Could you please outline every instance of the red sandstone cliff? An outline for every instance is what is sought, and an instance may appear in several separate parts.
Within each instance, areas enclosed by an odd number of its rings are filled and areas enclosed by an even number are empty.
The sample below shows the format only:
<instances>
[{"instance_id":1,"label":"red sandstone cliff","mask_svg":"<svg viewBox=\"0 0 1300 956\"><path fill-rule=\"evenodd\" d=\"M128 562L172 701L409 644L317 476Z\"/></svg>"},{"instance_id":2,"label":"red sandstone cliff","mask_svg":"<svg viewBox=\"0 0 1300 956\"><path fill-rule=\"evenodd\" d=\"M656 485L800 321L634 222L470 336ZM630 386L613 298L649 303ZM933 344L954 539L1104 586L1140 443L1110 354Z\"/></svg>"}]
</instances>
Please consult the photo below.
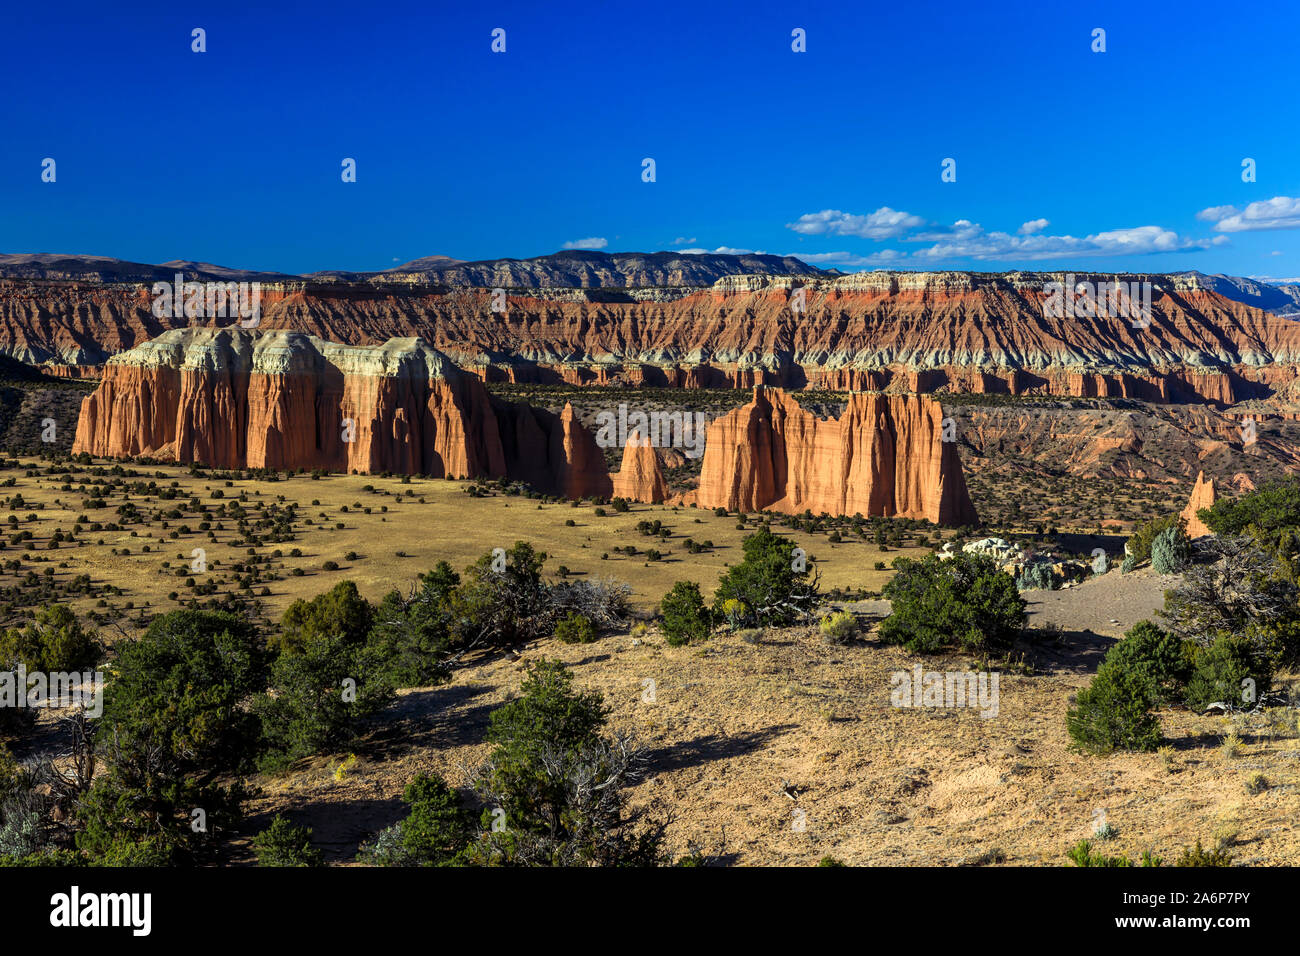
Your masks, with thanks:
<instances>
[{"instance_id":1,"label":"red sandstone cliff","mask_svg":"<svg viewBox=\"0 0 1300 956\"><path fill-rule=\"evenodd\" d=\"M99 389L83 401L73 451L108 457L153 456L225 467L309 468L423 474L439 477L514 477L548 493L577 498L618 494L639 501L662 501L667 490L653 449L628 451L623 472L611 479L596 441L568 405L559 416L527 406L494 401L477 378L460 371L444 356L417 339L395 339L376 347L344 347L297 333L275 332L257 335L241 330L190 329L173 331L107 362Z\"/></svg>"},{"instance_id":2,"label":"red sandstone cliff","mask_svg":"<svg viewBox=\"0 0 1300 956\"><path fill-rule=\"evenodd\" d=\"M568 404L560 414L490 398L481 382L418 339L395 339L376 347L341 346L298 333L190 329L172 331L107 363L100 388L82 403L74 450L100 456L155 456L225 467L317 468L459 477L513 477L546 492L574 498L621 496L650 503L664 501L668 493L657 452L632 434L618 475L609 475L601 448ZM714 422L708 429L698 502L708 507L923 517L946 525L975 523L955 444L942 441L942 411L936 402L913 396L853 394L840 419L817 419L781 391L756 387L753 402Z\"/></svg>"},{"instance_id":3,"label":"red sandstone cliff","mask_svg":"<svg viewBox=\"0 0 1300 956\"><path fill-rule=\"evenodd\" d=\"M693 498L700 506L749 511L769 509L789 513L803 512L924 518L943 525L976 524L978 520L966 487L955 442L943 442L942 409L936 402L917 396L852 394L840 419L818 419L780 390L755 388L753 402L713 422L708 430L700 485Z\"/></svg>"}]
</instances>

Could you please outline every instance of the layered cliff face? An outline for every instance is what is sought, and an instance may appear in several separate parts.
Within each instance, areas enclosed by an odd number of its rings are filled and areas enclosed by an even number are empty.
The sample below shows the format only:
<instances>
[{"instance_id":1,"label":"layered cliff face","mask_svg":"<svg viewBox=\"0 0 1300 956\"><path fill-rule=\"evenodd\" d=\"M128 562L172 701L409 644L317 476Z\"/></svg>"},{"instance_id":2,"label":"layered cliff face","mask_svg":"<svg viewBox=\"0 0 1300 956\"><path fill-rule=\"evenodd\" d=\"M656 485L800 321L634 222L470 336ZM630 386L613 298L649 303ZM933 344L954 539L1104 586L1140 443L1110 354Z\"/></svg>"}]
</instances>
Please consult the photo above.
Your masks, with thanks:
<instances>
[{"instance_id":1,"label":"layered cliff face","mask_svg":"<svg viewBox=\"0 0 1300 956\"><path fill-rule=\"evenodd\" d=\"M664 481L656 455L629 451L625 471L611 478L594 438L568 407L560 414L492 400L478 379L458 370L447 358L418 339L395 339L376 347L343 346L289 331L254 335L243 330L177 329L107 362L99 389L82 402L73 451L108 457L152 456L229 468L319 468L341 471L409 473L443 477L513 477L546 492L576 498L619 494L637 501L663 501Z\"/></svg>"},{"instance_id":2,"label":"layered cliff face","mask_svg":"<svg viewBox=\"0 0 1300 956\"><path fill-rule=\"evenodd\" d=\"M756 387L752 402L711 423L708 433L699 487L692 499L702 507L749 511L770 509L787 513L803 512L924 518L943 525L977 524L978 520L966 488L955 441L945 439L942 408L935 402L919 396L853 394L839 419L818 419L781 390Z\"/></svg>"},{"instance_id":3,"label":"layered cliff face","mask_svg":"<svg viewBox=\"0 0 1300 956\"><path fill-rule=\"evenodd\" d=\"M1300 368L1300 325L1221 295L1195 276L1124 276L1124 280L1152 282L1150 325L1138 329L1126 318L1045 315L1046 287L1056 274L875 273L828 278L753 275L724 278L705 290L678 288L660 299L607 289L595 297L583 289L510 291L503 314L493 313L491 289L378 288L368 283L283 282L262 284L262 329L287 329L361 346L416 336L485 380L706 387L768 385L890 391L964 391L1139 398L1146 401L1228 403L1266 396L1294 381ZM148 286L38 282L0 279L0 352L34 362L96 363L187 321L152 316Z\"/></svg>"}]
</instances>

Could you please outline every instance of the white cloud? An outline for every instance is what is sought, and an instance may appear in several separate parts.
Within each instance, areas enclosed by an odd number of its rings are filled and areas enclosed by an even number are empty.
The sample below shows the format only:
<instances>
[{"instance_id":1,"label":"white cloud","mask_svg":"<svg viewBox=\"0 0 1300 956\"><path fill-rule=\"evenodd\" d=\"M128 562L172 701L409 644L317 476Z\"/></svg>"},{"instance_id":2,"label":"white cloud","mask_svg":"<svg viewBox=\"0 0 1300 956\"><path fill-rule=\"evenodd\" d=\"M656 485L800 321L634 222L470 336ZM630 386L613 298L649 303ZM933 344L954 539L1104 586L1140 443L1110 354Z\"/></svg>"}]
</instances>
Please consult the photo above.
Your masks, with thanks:
<instances>
[{"instance_id":1,"label":"white cloud","mask_svg":"<svg viewBox=\"0 0 1300 956\"><path fill-rule=\"evenodd\" d=\"M1215 222L1228 216L1238 212L1235 206L1228 205L1217 206L1209 207L1197 213L1196 216L1197 220Z\"/></svg>"},{"instance_id":2,"label":"white cloud","mask_svg":"<svg viewBox=\"0 0 1300 956\"><path fill-rule=\"evenodd\" d=\"M708 254L731 255L767 255L766 251L741 248L737 248L725 246L720 246L712 250L703 248L688 248L677 251L681 254L703 255Z\"/></svg>"},{"instance_id":3,"label":"white cloud","mask_svg":"<svg viewBox=\"0 0 1300 956\"><path fill-rule=\"evenodd\" d=\"M849 267L858 267L883 264L896 261L906 257L906 253L893 249L886 249L865 256L847 252L836 252L809 254L795 252L787 254L811 265L823 264L838 265Z\"/></svg>"},{"instance_id":4,"label":"white cloud","mask_svg":"<svg viewBox=\"0 0 1300 956\"><path fill-rule=\"evenodd\" d=\"M608 244L607 239L600 237L592 237L573 241L567 242L561 247L566 250L597 250L605 248Z\"/></svg>"},{"instance_id":5,"label":"white cloud","mask_svg":"<svg viewBox=\"0 0 1300 956\"><path fill-rule=\"evenodd\" d=\"M1019 235L1029 235L1040 232L1051 223L1045 218L1031 219L1022 224L1018 231Z\"/></svg>"},{"instance_id":6,"label":"white cloud","mask_svg":"<svg viewBox=\"0 0 1300 956\"><path fill-rule=\"evenodd\" d=\"M1197 214L1198 219L1215 222L1214 230L1225 233L1300 228L1300 197L1278 196L1268 200L1249 203L1242 211L1233 206L1210 207Z\"/></svg>"},{"instance_id":7,"label":"white cloud","mask_svg":"<svg viewBox=\"0 0 1300 956\"><path fill-rule=\"evenodd\" d=\"M924 225L924 218L886 207L882 207L866 215L856 215L836 210L826 210L816 213L803 214L795 223L787 223L786 227L802 235L825 235L854 236L878 241L898 237L911 230Z\"/></svg>"},{"instance_id":8,"label":"white cloud","mask_svg":"<svg viewBox=\"0 0 1300 956\"><path fill-rule=\"evenodd\" d=\"M694 245L698 240L693 237L689 238L679 237L672 241L672 245Z\"/></svg>"},{"instance_id":9,"label":"white cloud","mask_svg":"<svg viewBox=\"0 0 1300 956\"><path fill-rule=\"evenodd\" d=\"M908 241L937 241L929 248L918 250L912 257L932 260L966 258L981 260L1000 259L1034 260L1075 256L1137 255L1205 249L1222 243L1223 237L1207 240L1182 237L1173 231L1155 225L1106 231L1084 237L1036 235L1014 236L1004 232L986 232L978 225L961 219L945 234L919 234Z\"/></svg>"}]
</instances>

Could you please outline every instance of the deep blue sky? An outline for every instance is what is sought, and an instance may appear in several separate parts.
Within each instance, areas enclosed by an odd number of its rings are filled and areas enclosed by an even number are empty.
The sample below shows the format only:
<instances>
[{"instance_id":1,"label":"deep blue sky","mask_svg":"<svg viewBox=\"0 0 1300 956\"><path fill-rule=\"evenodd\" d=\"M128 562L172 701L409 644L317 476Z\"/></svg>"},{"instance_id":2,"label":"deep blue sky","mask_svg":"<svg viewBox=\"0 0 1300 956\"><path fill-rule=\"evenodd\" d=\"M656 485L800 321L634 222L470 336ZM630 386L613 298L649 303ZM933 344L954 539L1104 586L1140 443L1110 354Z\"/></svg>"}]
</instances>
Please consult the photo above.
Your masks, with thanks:
<instances>
[{"instance_id":1,"label":"deep blue sky","mask_svg":"<svg viewBox=\"0 0 1300 956\"><path fill-rule=\"evenodd\" d=\"M0 33L0 252L90 253L151 262L181 258L289 272L383 268L433 253L468 259L542 255L583 239L611 251L729 247L799 255L842 268L1110 268L1137 272L1186 269L1284 277L1300 271L1300 105L1291 49L1300 21L1295 4L1197 2L1056 4L674 2L249 4L93 3L9 4ZM207 29L207 53L190 52L193 27ZM359 163L355 185L339 178L344 156ZM507 53L489 51L494 27L507 30ZM1242 158L1257 160L1257 183L1241 182ZM44 157L57 161L57 183L39 180ZM957 160L957 182L940 182L940 162ZM657 183L641 182L642 158L657 162ZM795 27L807 30L807 53L790 51ZM1095 27L1106 29L1106 53L1090 51Z\"/></svg>"}]
</instances>

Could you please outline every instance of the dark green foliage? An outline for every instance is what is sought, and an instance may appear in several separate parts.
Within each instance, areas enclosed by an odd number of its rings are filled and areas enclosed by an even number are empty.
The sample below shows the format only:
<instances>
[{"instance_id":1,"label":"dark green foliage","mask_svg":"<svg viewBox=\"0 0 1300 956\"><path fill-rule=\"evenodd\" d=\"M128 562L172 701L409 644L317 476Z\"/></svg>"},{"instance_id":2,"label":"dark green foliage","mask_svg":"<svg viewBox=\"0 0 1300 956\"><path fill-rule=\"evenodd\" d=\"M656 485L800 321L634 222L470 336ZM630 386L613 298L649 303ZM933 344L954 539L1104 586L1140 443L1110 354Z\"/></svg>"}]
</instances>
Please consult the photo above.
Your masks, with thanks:
<instances>
[{"instance_id":1,"label":"dark green foliage","mask_svg":"<svg viewBox=\"0 0 1300 956\"><path fill-rule=\"evenodd\" d=\"M277 814L273 819L270 827L256 835L253 842L259 865L267 867L313 867L322 865L322 854L311 842L312 828L296 826L284 815Z\"/></svg>"},{"instance_id":2,"label":"dark green foliage","mask_svg":"<svg viewBox=\"0 0 1300 956\"><path fill-rule=\"evenodd\" d=\"M932 653L955 647L975 653L1008 649L1026 623L1025 605L1010 574L998 570L990 557L960 552L946 561L932 554L919 561L898 559L898 573L885 585L882 594L893 602L891 615L880 626L880 640L892 644L902 644L913 652Z\"/></svg>"},{"instance_id":3,"label":"dark green foliage","mask_svg":"<svg viewBox=\"0 0 1300 956\"><path fill-rule=\"evenodd\" d=\"M227 786L216 782L219 775L249 766L259 746L258 722L246 706L252 695L266 685L265 654L250 623L229 613L181 610L156 618L141 638L119 643L116 673L105 690L104 713L95 732L96 749L105 768L79 803L77 846L105 865L159 865L202 862L214 852L223 833L236 825L246 792L239 783ZM194 808L202 808L206 815L204 828L192 827Z\"/></svg>"},{"instance_id":4,"label":"dark green foliage","mask_svg":"<svg viewBox=\"0 0 1300 956\"><path fill-rule=\"evenodd\" d=\"M641 777L643 758L626 736L602 737L601 732L609 712L598 693L582 693L572 690L572 677L559 662L543 661L530 664L521 697L492 712L488 740L497 745L477 775L476 791L485 807L482 823L484 831L469 853L474 862L492 865L572 866L577 865L661 865L667 862L662 847L666 822L640 821L640 815L626 811L624 789ZM499 815L501 827L493 827Z\"/></svg>"},{"instance_id":5,"label":"dark green foliage","mask_svg":"<svg viewBox=\"0 0 1300 956\"><path fill-rule=\"evenodd\" d=\"M575 643L585 644L594 642L596 638L596 631L591 621L584 616L575 612L571 612L564 618L557 623L553 636L562 643L570 644Z\"/></svg>"},{"instance_id":6,"label":"dark green foliage","mask_svg":"<svg viewBox=\"0 0 1300 956\"><path fill-rule=\"evenodd\" d=\"M711 615L695 582L678 581L660 602L660 611L662 618L662 630L669 645L679 646L708 638L711 632Z\"/></svg>"},{"instance_id":7,"label":"dark green foliage","mask_svg":"<svg viewBox=\"0 0 1300 956\"><path fill-rule=\"evenodd\" d=\"M1120 642L1113 646L1106 655L1106 662L1127 673L1145 677L1151 683L1153 703L1161 704L1182 700L1191 671L1191 648L1187 643L1149 621L1143 620L1134 625Z\"/></svg>"},{"instance_id":8,"label":"dark green foliage","mask_svg":"<svg viewBox=\"0 0 1300 956\"><path fill-rule=\"evenodd\" d=\"M1153 542L1160 534L1170 528L1182 528L1182 519L1178 514L1154 518L1139 526L1129 538L1126 545L1126 554L1133 559L1135 566L1150 560Z\"/></svg>"},{"instance_id":9,"label":"dark green foliage","mask_svg":"<svg viewBox=\"0 0 1300 956\"><path fill-rule=\"evenodd\" d=\"M53 605L37 610L32 621L22 628L12 628L0 634L0 667L12 667L20 663L30 672L78 672L92 669L102 657L103 649L95 636L84 629L72 611L66 605Z\"/></svg>"},{"instance_id":10,"label":"dark green foliage","mask_svg":"<svg viewBox=\"0 0 1300 956\"><path fill-rule=\"evenodd\" d=\"M722 616L724 605L731 601L739 601L739 607L729 617L735 627L772 626L787 626L806 619L818 601L817 575L809 570L807 557L795 554L797 547L790 539L774 534L765 526L742 541L743 560L724 574L714 595L714 615Z\"/></svg>"},{"instance_id":11,"label":"dark green foliage","mask_svg":"<svg viewBox=\"0 0 1300 956\"><path fill-rule=\"evenodd\" d=\"M1189 707L1200 711L1212 702L1224 702L1236 707L1250 709L1260 694L1268 688L1272 675L1268 661L1247 637L1224 636L1219 638L1210 648L1198 649L1193 662L1194 669L1187 687L1186 700Z\"/></svg>"},{"instance_id":12,"label":"dark green foliage","mask_svg":"<svg viewBox=\"0 0 1300 956\"><path fill-rule=\"evenodd\" d=\"M599 692L576 693L572 687L572 676L560 662L543 660L530 664L518 698L491 712L487 739L498 746L494 762L497 772L504 777L532 768L538 756L550 750L571 750L593 737L603 727L609 713Z\"/></svg>"},{"instance_id":13,"label":"dark green foliage","mask_svg":"<svg viewBox=\"0 0 1300 956\"><path fill-rule=\"evenodd\" d=\"M1066 854L1076 867L1132 867L1136 865L1126 856L1121 855L1109 856L1099 850L1093 851L1089 840L1081 840ZM1160 867L1162 862L1160 858L1154 856L1148 851L1144 851L1137 866L1142 867Z\"/></svg>"},{"instance_id":14,"label":"dark green foliage","mask_svg":"<svg viewBox=\"0 0 1300 956\"><path fill-rule=\"evenodd\" d=\"M279 645L283 652L291 653L300 652L309 641L322 637L342 638L348 644L358 644L365 640L373 621L373 610L368 601L361 597L353 581L343 581L330 590L310 600L296 600L285 612L282 618Z\"/></svg>"},{"instance_id":15,"label":"dark green foliage","mask_svg":"<svg viewBox=\"0 0 1300 956\"><path fill-rule=\"evenodd\" d=\"M844 867L847 865L831 855L825 855L818 862L818 867Z\"/></svg>"},{"instance_id":16,"label":"dark green foliage","mask_svg":"<svg viewBox=\"0 0 1300 956\"><path fill-rule=\"evenodd\" d=\"M1198 838L1194 848L1184 848L1174 865L1178 867L1230 867L1232 858L1224 846L1218 846L1211 851L1205 850Z\"/></svg>"},{"instance_id":17,"label":"dark green foliage","mask_svg":"<svg viewBox=\"0 0 1300 956\"><path fill-rule=\"evenodd\" d=\"M1096 753L1108 753L1114 750L1149 751L1157 747L1161 739L1160 723L1151 711L1156 701L1156 689L1149 674L1127 670L1107 657L1088 687L1079 691L1075 705L1067 712L1067 728L1072 739L1082 747Z\"/></svg>"},{"instance_id":18,"label":"dark green foliage","mask_svg":"<svg viewBox=\"0 0 1300 956\"><path fill-rule=\"evenodd\" d=\"M394 866L438 866L461 865L465 863L469 844L476 835L473 814L463 806L460 796L439 776L421 774L406 786L403 798L411 807L410 814L403 820L379 834L375 840L362 849L358 859L373 865Z\"/></svg>"},{"instance_id":19,"label":"dark green foliage","mask_svg":"<svg viewBox=\"0 0 1300 956\"><path fill-rule=\"evenodd\" d=\"M266 769L277 769L302 756L344 748L356 738L370 717L392 701L394 694L382 648L352 642L345 636L324 636L311 640L300 652L281 655L271 672L272 693L258 697L254 710L260 718L268 752L262 766Z\"/></svg>"},{"instance_id":20,"label":"dark green foliage","mask_svg":"<svg viewBox=\"0 0 1300 956\"><path fill-rule=\"evenodd\" d=\"M501 564L493 554L485 555L467 570L464 583L457 592L454 609L457 618L456 641L457 646L508 646L551 633L554 623L555 611L541 573L547 555L536 551L528 542L520 541L504 553L504 568L498 572L493 566Z\"/></svg>"},{"instance_id":21,"label":"dark green foliage","mask_svg":"<svg viewBox=\"0 0 1300 956\"><path fill-rule=\"evenodd\" d=\"M1191 542L1180 525L1176 525L1163 529L1151 542L1151 563L1154 570L1161 574L1173 574L1182 572L1191 562Z\"/></svg>"},{"instance_id":22,"label":"dark green foliage","mask_svg":"<svg viewBox=\"0 0 1300 956\"><path fill-rule=\"evenodd\" d=\"M118 643L116 670L104 693L104 713L97 736L111 739L134 756L129 761L142 774L234 771L246 766L257 748L257 722L244 705L266 686L266 657L253 625L231 613L179 609L156 618L140 638Z\"/></svg>"},{"instance_id":23,"label":"dark green foliage","mask_svg":"<svg viewBox=\"0 0 1300 956\"><path fill-rule=\"evenodd\" d=\"M1214 533L1225 536L1249 535L1265 550L1277 557L1286 571L1288 579L1295 583L1300 566L1297 556L1300 549L1300 478L1289 477L1264 485L1239 499L1221 498L1210 508L1201 510L1198 515Z\"/></svg>"},{"instance_id":24,"label":"dark green foliage","mask_svg":"<svg viewBox=\"0 0 1300 956\"><path fill-rule=\"evenodd\" d=\"M444 682L449 676L448 661L454 650L456 619L455 604L460 578L444 560L420 578L419 588L407 599L394 589L383 599L374 614L374 624L368 640L383 659L385 672L395 687L425 686Z\"/></svg>"}]
</instances>

